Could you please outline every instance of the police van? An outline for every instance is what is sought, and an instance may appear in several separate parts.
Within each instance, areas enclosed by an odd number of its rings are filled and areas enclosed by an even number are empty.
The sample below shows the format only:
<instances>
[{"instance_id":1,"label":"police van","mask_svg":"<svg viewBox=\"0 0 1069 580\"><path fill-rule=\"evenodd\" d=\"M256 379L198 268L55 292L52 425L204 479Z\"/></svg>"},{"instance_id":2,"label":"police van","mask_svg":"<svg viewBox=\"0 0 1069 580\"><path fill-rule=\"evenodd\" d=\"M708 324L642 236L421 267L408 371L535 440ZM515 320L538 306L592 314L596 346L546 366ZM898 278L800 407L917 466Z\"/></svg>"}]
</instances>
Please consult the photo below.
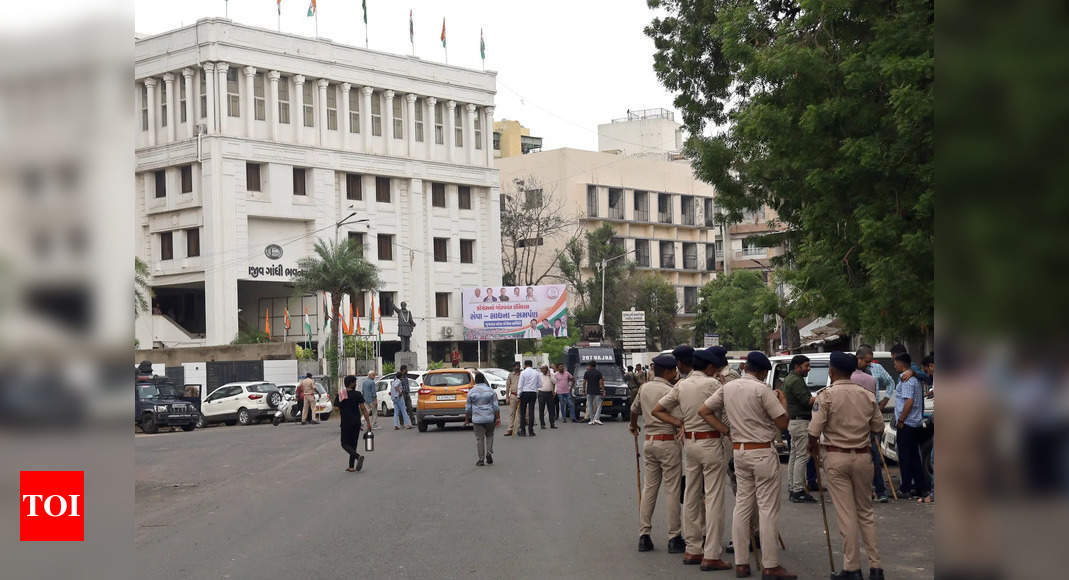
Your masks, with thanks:
<instances>
[{"instance_id":1,"label":"police van","mask_svg":"<svg viewBox=\"0 0 1069 580\"><path fill-rule=\"evenodd\" d=\"M585 413L586 403L586 391L583 379L590 362L594 362L598 371L603 375L605 384L605 394L602 401L601 415L606 415L624 420L630 420L629 391L623 375L623 355L622 350L608 346L582 346L568 347L565 351L565 364L568 372L572 374L575 382L572 391L578 412Z\"/></svg>"}]
</instances>

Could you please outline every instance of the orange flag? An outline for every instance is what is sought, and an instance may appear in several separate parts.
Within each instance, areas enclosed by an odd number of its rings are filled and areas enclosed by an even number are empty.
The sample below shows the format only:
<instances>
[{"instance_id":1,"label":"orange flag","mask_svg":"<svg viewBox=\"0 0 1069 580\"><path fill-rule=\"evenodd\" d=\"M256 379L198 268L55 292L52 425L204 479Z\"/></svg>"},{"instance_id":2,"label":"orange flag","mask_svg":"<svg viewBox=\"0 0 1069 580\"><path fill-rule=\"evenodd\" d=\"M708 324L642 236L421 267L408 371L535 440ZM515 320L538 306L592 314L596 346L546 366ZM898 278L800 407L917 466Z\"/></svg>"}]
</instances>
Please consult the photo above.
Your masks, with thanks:
<instances>
[{"instance_id":1,"label":"orange flag","mask_svg":"<svg viewBox=\"0 0 1069 580\"><path fill-rule=\"evenodd\" d=\"M285 329L289 330L291 327L291 323L290 318L288 312L288 306L284 306L284 321Z\"/></svg>"},{"instance_id":2,"label":"orange flag","mask_svg":"<svg viewBox=\"0 0 1069 580\"><path fill-rule=\"evenodd\" d=\"M271 337L270 318L270 309L268 305L265 315L265 331L269 338Z\"/></svg>"},{"instance_id":3,"label":"orange flag","mask_svg":"<svg viewBox=\"0 0 1069 580\"><path fill-rule=\"evenodd\" d=\"M354 315L353 310L354 308L350 299L349 309L348 328L348 334L352 335L355 331Z\"/></svg>"}]
</instances>

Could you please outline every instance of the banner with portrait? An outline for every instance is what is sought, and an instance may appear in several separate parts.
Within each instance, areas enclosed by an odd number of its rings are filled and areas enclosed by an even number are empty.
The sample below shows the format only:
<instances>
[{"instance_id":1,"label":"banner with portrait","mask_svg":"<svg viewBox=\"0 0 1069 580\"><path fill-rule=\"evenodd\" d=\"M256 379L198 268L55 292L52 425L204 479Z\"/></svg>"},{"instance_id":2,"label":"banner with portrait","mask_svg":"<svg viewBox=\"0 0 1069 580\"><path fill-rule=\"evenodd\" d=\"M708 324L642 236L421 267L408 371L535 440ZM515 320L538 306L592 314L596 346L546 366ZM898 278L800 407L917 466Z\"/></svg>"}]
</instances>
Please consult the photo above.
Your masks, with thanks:
<instances>
[{"instance_id":1,"label":"banner with portrait","mask_svg":"<svg viewBox=\"0 0 1069 580\"><path fill-rule=\"evenodd\" d=\"M465 340L489 340L556 337L567 337L567 304L566 285L557 285L486 287L466 287L462 289Z\"/></svg>"}]
</instances>

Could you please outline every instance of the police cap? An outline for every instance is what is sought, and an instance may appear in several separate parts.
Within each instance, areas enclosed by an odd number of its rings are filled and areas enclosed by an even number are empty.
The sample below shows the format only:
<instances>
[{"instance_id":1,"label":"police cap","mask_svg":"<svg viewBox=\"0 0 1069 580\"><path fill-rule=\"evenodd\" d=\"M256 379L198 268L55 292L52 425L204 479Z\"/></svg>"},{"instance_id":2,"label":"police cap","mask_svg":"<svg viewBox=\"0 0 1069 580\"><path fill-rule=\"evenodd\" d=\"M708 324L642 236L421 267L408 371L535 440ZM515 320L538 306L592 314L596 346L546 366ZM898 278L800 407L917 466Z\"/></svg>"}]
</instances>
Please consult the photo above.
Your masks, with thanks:
<instances>
[{"instance_id":1,"label":"police cap","mask_svg":"<svg viewBox=\"0 0 1069 580\"><path fill-rule=\"evenodd\" d=\"M695 349L689 345L680 345L673 349L672 354L676 360L688 365L692 364L695 351Z\"/></svg>"},{"instance_id":2,"label":"police cap","mask_svg":"<svg viewBox=\"0 0 1069 580\"><path fill-rule=\"evenodd\" d=\"M759 351L753 351L747 354L746 359L747 369L759 371L762 370L770 371L772 366L770 361L765 354Z\"/></svg>"},{"instance_id":3,"label":"police cap","mask_svg":"<svg viewBox=\"0 0 1069 580\"><path fill-rule=\"evenodd\" d=\"M664 354L653 358L652 363L656 366L660 367L664 369L672 368L676 367L677 363L677 359L672 355L668 354Z\"/></svg>"},{"instance_id":4,"label":"police cap","mask_svg":"<svg viewBox=\"0 0 1069 580\"><path fill-rule=\"evenodd\" d=\"M847 373L851 373L857 370L857 360L856 356L839 351L832 351L829 356L829 363L831 367Z\"/></svg>"},{"instance_id":5,"label":"police cap","mask_svg":"<svg viewBox=\"0 0 1069 580\"><path fill-rule=\"evenodd\" d=\"M709 358L711 363L714 366L718 368L726 367L728 365L727 356L727 350L719 346L715 346L704 350L705 356Z\"/></svg>"}]
</instances>

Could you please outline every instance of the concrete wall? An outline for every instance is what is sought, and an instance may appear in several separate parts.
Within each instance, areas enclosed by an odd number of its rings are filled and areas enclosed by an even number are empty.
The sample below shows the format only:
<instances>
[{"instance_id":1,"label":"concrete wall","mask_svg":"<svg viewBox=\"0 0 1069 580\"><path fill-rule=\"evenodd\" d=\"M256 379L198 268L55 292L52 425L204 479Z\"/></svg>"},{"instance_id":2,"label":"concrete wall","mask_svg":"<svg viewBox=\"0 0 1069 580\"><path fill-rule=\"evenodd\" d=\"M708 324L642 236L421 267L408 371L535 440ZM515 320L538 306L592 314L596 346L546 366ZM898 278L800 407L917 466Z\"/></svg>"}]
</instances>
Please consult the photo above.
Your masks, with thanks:
<instances>
[{"instance_id":1,"label":"concrete wall","mask_svg":"<svg viewBox=\"0 0 1069 580\"><path fill-rule=\"evenodd\" d=\"M267 343L265 344L230 345L205 347L173 348L150 350L137 350L134 354L134 360L135 364L143 360L148 360L153 363L159 363L169 366L176 366L189 363L209 361L283 360L287 358L294 358L295 352L292 343Z\"/></svg>"}]
</instances>

